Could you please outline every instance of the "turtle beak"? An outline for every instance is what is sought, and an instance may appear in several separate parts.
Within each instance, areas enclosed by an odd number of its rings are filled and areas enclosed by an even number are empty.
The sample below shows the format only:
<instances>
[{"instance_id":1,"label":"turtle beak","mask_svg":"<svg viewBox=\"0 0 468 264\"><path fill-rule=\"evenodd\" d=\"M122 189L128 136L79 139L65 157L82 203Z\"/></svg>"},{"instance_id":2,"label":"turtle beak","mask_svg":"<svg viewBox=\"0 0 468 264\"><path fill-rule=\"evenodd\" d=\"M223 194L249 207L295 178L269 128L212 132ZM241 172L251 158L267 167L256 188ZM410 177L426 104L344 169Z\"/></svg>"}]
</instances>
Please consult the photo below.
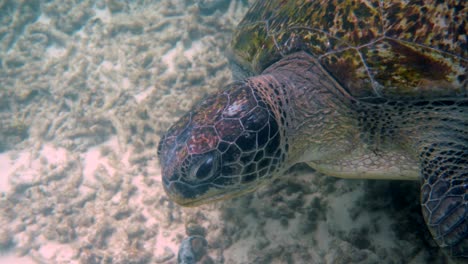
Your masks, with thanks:
<instances>
[{"instance_id":1,"label":"turtle beak","mask_svg":"<svg viewBox=\"0 0 468 264\"><path fill-rule=\"evenodd\" d=\"M245 189L241 188L235 188L228 190L221 190L215 186L209 185L190 186L180 182L171 182L167 184L164 184L164 188L169 198L181 206L188 207L193 207L218 201L235 198L254 191L256 190L258 186L253 187Z\"/></svg>"},{"instance_id":2,"label":"turtle beak","mask_svg":"<svg viewBox=\"0 0 468 264\"><path fill-rule=\"evenodd\" d=\"M177 193L177 189L174 187L173 182L177 181L180 177L179 176L178 169L180 166L180 161L183 161L188 155L186 151L178 145L176 143L174 137L165 136L161 140L158 147L158 155L160 163L162 176L161 177L163 186L167 194L172 198L172 196L180 196L178 195L171 195Z\"/></svg>"}]
</instances>

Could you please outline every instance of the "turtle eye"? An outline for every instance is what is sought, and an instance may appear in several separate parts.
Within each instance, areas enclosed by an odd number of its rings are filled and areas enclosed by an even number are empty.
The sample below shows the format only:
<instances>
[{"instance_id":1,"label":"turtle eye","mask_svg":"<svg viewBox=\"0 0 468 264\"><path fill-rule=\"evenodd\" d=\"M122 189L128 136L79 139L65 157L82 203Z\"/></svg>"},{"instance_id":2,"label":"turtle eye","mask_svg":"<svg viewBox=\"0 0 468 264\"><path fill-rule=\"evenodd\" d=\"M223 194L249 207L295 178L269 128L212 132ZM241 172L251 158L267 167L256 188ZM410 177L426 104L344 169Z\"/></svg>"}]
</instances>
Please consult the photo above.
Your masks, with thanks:
<instances>
[{"instance_id":1,"label":"turtle eye","mask_svg":"<svg viewBox=\"0 0 468 264\"><path fill-rule=\"evenodd\" d=\"M215 155L207 155L207 157L206 157L199 162L194 166L192 167L189 178L193 180L197 180L199 181L207 179L213 176L217 170L218 168Z\"/></svg>"}]
</instances>

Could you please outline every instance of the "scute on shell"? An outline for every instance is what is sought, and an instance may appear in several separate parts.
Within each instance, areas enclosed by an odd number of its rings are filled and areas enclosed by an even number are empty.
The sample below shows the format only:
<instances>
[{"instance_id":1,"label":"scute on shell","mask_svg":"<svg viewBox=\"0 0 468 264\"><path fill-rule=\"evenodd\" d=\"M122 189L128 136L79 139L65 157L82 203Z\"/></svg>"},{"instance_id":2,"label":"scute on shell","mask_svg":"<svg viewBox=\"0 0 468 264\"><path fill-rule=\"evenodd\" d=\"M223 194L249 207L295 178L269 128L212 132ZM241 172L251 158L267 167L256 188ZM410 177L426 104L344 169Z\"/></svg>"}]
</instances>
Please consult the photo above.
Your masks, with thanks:
<instances>
[{"instance_id":1,"label":"scute on shell","mask_svg":"<svg viewBox=\"0 0 468 264\"><path fill-rule=\"evenodd\" d=\"M466 1L446 1L439 3L421 5L420 1L309 1L305 0L275 1L257 1L237 28L232 41L232 53L234 61L245 69L257 74L286 55L301 50L308 52L318 59L326 70L356 98L381 97L392 99L435 98L467 96L468 92L467 85L468 53L467 34L468 22Z\"/></svg>"}]
</instances>

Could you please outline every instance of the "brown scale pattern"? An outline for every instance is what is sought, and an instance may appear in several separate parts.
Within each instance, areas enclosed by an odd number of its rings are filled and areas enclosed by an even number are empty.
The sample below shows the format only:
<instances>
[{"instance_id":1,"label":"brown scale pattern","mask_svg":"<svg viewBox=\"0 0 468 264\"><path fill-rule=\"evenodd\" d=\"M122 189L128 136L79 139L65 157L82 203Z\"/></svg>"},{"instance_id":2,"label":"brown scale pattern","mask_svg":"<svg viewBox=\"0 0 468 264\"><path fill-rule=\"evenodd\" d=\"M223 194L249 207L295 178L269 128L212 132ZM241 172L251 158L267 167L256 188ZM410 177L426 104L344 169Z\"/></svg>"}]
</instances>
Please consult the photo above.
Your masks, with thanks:
<instances>
[{"instance_id":1,"label":"brown scale pattern","mask_svg":"<svg viewBox=\"0 0 468 264\"><path fill-rule=\"evenodd\" d=\"M183 205L195 205L215 199L228 198L256 188L263 178L271 177L286 165L295 153L303 153L312 141L327 148L339 149L345 131L332 129L339 125L337 119L327 119L333 116L358 119L361 138L358 144L369 145L377 151L399 147L419 156L422 177L421 202L426 222L439 246L451 248L453 255L468 257L468 185L467 181L468 147L468 96L466 74L468 63L467 31L468 9L465 1L353 1L274 0L256 2L241 23L234 35L232 44L234 59L242 67L259 76L228 86L226 90L207 98L173 126L161 141L158 151L163 171L163 180L166 191L175 201ZM316 64L317 60L343 87L336 85ZM313 139L312 127L323 134Z\"/></svg>"},{"instance_id":2,"label":"brown scale pattern","mask_svg":"<svg viewBox=\"0 0 468 264\"><path fill-rule=\"evenodd\" d=\"M468 8L465 1L331 1L314 1L299 0L295 1L257 1L241 23L234 35L232 45L235 60L244 68L259 73L276 61L290 53L301 50L306 51L318 58L328 71L356 98L381 97L392 99L403 98L434 98L458 96L467 94L468 47L467 43L468 15Z\"/></svg>"},{"instance_id":3,"label":"brown scale pattern","mask_svg":"<svg viewBox=\"0 0 468 264\"><path fill-rule=\"evenodd\" d=\"M248 184L260 178L271 175L278 169L279 163L286 157L280 142L283 135L273 113L272 102L266 102L253 89L255 85L247 83L236 83L231 85L223 92L209 96L173 125L162 139L158 148L158 153L163 170L163 180L166 191L174 200L182 204L189 203L203 202L219 193L229 193L229 188L234 188L233 192L242 190L239 184Z\"/></svg>"}]
</instances>

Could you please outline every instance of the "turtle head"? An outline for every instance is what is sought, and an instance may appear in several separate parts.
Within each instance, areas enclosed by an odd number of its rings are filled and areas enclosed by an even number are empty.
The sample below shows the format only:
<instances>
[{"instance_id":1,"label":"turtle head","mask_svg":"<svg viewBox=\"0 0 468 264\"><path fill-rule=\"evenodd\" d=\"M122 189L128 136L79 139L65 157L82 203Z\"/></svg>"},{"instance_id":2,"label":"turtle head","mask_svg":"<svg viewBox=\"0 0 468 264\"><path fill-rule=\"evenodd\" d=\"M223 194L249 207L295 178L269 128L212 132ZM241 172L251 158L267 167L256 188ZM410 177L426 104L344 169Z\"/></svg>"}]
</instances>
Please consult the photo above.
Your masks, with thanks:
<instances>
[{"instance_id":1,"label":"turtle head","mask_svg":"<svg viewBox=\"0 0 468 264\"><path fill-rule=\"evenodd\" d=\"M193 206L218 200L234 197L254 190L277 170L280 162L285 157L280 145L281 140L278 124L270 108L248 84L244 82L229 85L226 90L210 96L199 103L188 113L175 123L164 136L158 146L158 154L162 170L162 181L166 192L176 203L186 206Z\"/></svg>"}]
</instances>

